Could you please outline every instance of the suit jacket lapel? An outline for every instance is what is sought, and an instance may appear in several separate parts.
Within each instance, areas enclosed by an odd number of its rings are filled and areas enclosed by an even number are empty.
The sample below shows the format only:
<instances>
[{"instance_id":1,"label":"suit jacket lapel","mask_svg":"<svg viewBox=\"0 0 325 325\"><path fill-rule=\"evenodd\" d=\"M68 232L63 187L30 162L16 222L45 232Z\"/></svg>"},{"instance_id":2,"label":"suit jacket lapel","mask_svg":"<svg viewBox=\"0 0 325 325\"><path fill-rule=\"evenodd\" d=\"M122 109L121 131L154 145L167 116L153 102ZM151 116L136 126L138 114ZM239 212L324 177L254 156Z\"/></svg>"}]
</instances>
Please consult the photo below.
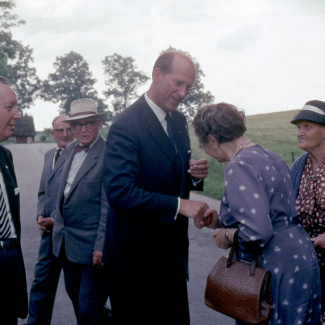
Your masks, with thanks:
<instances>
[{"instance_id":1,"label":"suit jacket lapel","mask_svg":"<svg viewBox=\"0 0 325 325\"><path fill-rule=\"evenodd\" d=\"M17 188L17 182L12 162L9 158L5 157L5 153L0 149L0 162L1 170L4 182L6 189L8 199L11 212L15 226L17 234L20 238L20 225L18 217L19 219L19 195L15 195L15 188Z\"/></svg>"},{"instance_id":2,"label":"suit jacket lapel","mask_svg":"<svg viewBox=\"0 0 325 325\"><path fill-rule=\"evenodd\" d=\"M102 138L101 134L98 139L91 149L90 150L81 166L80 167L71 186L69 193L67 197L69 197L77 185L86 173L97 163L100 149L102 141L106 141ZM68 174L70 169L74 154L73 148L72 150L72 155L70 156Z\"/></svg>"},{"instance_id":3,"label":"suit jacket lapel","mask_svg":"<svg viewBox=\"0 0 325 325\"><path fill-rule=\"evenodd\" d=\"M182 196L184 191L186 187L186 180L188 176L187 169L188 171L189 162L191 155L190 143L189 138L186 121L183 120L180 115L173 111L172 116L172 123L174 134L174 136L178 152L179 160L181 164L181 172L177 174L180 179L180 196Z\"/></svg>"},{"instance_id":4,"label":"suit jacket lapel","mask_svg":"<svg viewBox=\"0 0 325 325\"><path fill-rule=\"evenodd\" d=\"M64 158L66 153L66 152L67 151L63 150L60 155L51 173L51 174L50 178L54 176L52 175L55 175L56 171L61 167L65 160ZM55 149L54 153L51 158L52 158L50 162L51 168L52 170L52 167L54 156L56 151Z\"/></svg>"},{"instance_id":5,"label":"suit jacket lapel","mask_svg":"<svg viewBox=\"0 0 325 325\"><path fill-rule=\"evenodd\" d=\"M163 128L160 122L157 117L149 106L145 101L145 98L144 100L143 107L145 116L147 123L149 132L156 143L161 149L167 159L172 161L174 160L176 155L177 155L176 151Z\"/></svg>"},{"instance_id":6,"label":"suit jacket lapel","mask_svg":"<svg viewBox=\"0 0 325 325\"><path fill-rule=\"evenodd\" d=\"M12 193L11 194L10 188L14 188L18 186L17 185L16 180L14 176L11 172L11 163L10 166L8 162L5 158L2 151L0 149L0 160L1 170L6 188L7 193L9 201Z\"/></svg>"},{"instance_id":7,"label":"suit jacket lapel","mask_svg":"<svg viewBox=\"0 0 325 325\"><path fill-rule=\"evenodd\" d=\"M60 203L59 205L60 211L62 208L63 200L64 196L64 192L68 176L71 166L74 156L74 151L73 149L77 142L78 141L74 141L68 145L65 150L66 150L66 156L65 165L64 165L60 179L59 186L58 199Z\"/></svg>"},{"instance_id":8,"label":"suit jacket lapel","mask_svg":"<svg viewBox=\"0 0 325 325\"><path fill-rule=\"evenodd\" d=\"M184 165L185 160L186 170L188 165L188 160L190 159L190 155L191 151L190 146L188 135L187 125L184 125L184 121L182 121L182 120L179 115L178 115L173 112L172 115L172 123L174 134L174 136L177 148L178 153L182 161L182 165Z\"/></svg>"},{"instance_id":9,"label":"suit jacket lapel","mask_svg":"<svg viewBox=\"0 0 325 325\"><path fill-rule=\"evenodd\" d=\"M172 123L174 134L175 141L177 148L177 153L158 119L143 97L142 100L143 100L142 104L149 131L156 143L161 149L167 159L174 163L175 161L174 168L176 177L179 179L180 185L180 195L182 195L184 190L186 186L186 181L187 171L191 154L189 139L187 128L186 130L187 125L184 125L184 121L181 116L177 112L172 112Z\"/></svg>"},{"instance_id":10,"label":"suit jacket lapel","mask_svg":"<svg viewBox=\"0 0 325 325\"><path fill-rule=\"evenodd\" d=\"M179 196L182 197L186 188L189 175L187 171L189 167L189 161L191 158L191 149L187 123L181 115L174 112L172 114L172 122L174 133L175 141L177 146L178 154L181 165L181 172L178 174L180 179L180 185Z\"/></svg>"}]
</instances>

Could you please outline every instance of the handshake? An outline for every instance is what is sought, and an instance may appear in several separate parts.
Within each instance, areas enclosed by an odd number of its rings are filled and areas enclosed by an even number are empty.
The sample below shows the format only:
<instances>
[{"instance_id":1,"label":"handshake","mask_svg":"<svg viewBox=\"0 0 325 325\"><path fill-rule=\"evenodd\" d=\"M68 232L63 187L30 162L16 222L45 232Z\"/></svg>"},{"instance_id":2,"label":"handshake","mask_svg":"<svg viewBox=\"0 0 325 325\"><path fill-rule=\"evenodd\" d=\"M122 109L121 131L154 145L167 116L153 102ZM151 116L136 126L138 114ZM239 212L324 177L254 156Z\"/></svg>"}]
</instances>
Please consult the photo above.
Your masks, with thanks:
<instances>
[{"instance_id":1,"label":"handshake","mask_svg":"<svg viewBox=\"0 0 325 325\"><path fill-rule=\"evenodd\" d=\"M200 228L206 227L214 229L218 227L219 223L219 217L217 211L213 209L210 209L206 202L199 201L195 201L191 200L181 199L180 202L180 206L179 213L189 218L194 219L194 224L197 228L202 229Z\"/></svg>"},{"instance_id":2,"label":"handshake","mask_svg":"<svg viewBox=\"0 0 325 325\"><path fill-rule=\"evenodd\" d=\"M219 216L216 210L210 208L205 202L180 199L180 208L179 213L190 218L194 219L194 225L200 229L204 227L215 229L219 226ZM213 234L213 239L216 245L220 248L224 249L228 249L232 245L234 238L234 234L239 229L235 228L230 228L226 229L222 228L217 230Z\"/></svg>"}]
</instances>

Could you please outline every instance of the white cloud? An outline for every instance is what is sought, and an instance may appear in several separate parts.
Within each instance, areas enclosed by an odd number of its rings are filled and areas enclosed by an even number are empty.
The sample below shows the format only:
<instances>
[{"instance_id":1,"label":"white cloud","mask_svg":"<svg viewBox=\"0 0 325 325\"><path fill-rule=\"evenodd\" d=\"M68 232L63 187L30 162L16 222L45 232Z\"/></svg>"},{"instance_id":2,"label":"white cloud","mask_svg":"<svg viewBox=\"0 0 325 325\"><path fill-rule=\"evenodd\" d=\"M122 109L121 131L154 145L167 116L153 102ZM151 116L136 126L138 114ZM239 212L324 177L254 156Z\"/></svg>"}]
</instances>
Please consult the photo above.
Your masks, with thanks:
<instances>
[{"instance_id":1,"label":"white cloud","mask_svg":"<svg viewBox=\"0 0 325 325\"><path fill-rule=\"evenodd\" d=\"M134 58L140 70L150 76L153 63L160 52L170 46L187 51L199 62L206 76L204 80L205 89L211 91L215 96L217 101L227 101L245 109L247 114L251 114L299 108L308 100L313 99L325 100L325 2L321 0L233 0L229 1L219 0L166 0L162 1L154 0L135 1L131 0L53 0L49 2L41 0L17 0L16 11L19 17L26 20L26 25L13 31L14 37L33 48L36 68L41 78L46 78L49 72L53 72L53 63L57 56L62 56L72 50L79 53L88 61L96 79L99 92L104 88L102 61L106 55L117 53Z\"/></svg>"}]
</instances>

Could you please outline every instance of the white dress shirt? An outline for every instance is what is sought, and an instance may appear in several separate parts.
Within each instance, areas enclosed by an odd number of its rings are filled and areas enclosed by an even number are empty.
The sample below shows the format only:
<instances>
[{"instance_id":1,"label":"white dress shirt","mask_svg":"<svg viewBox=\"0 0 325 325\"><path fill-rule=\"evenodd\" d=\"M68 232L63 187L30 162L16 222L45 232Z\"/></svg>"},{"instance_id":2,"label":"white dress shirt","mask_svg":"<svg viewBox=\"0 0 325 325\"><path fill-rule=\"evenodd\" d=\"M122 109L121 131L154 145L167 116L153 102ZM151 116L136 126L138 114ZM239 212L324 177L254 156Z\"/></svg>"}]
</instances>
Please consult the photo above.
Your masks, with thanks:
<instances>
[{"instance_id":1,"label":"white dress shirt","mask_svg":"<svg viewBox=\"0 0 325 325\"><path fill-rule=\"evenodd\" d=\"M80 151L75 153L73 159L67 179L64 192L64 197L68 197L67 196L69 192L76 175L85 159L89 151L99 138L99 133L95 141L90 144L89 149L87 152L83 150Z\"/></svg>"},{"instance_id":2,"label":"white dress shirt","mask_svg":"<svg viewBox=\"0 0 325 325\"><path fill-rule=\"evenodd\" d=\"M10 209L9 201L8 198L4 181L2 173L0 171L0 184L6 207L7 213L7 218L9 218L9 222L11 231L11 235L7 238L17 238L17 236L15 228Z\"/></svg>"}]
</instances>

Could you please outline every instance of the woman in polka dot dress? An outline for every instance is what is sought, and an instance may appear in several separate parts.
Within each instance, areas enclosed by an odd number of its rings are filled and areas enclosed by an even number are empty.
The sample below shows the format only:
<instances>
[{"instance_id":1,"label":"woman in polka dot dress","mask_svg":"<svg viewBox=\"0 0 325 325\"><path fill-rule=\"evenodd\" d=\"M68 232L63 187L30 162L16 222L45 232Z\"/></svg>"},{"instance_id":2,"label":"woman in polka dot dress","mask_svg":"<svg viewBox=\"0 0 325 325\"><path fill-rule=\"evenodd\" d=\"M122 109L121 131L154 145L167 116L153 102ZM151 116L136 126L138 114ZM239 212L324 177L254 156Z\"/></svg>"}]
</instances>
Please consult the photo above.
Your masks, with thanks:
<instances>
[{"instance_id":1,"label":"woman in polka dot dress","mask_svg":"<svg viewBox=\"0 0 325 325\"><path fill-rule=\"evenodd\" d=\"M218 247L226 249L230 247L233 241L233 234L238 228L239 254L240 258L251 261L255 255L260 255L262 266L271 272L271 291L273 302L273 310L268 324L298 325L303 324L320 324L320 279L318 263L315 251L308 235L302 226L298 224L293 186L286 163L276 154L258 145L252 143L243 136L246 130L244 112L238 111L234 106L224 103L215 105L210 105L199 109L193 121L193 126L204 151L219 162L228 162L224 173L225 191L222 198L219 217L216 212L208 211L203 221L196 220L195 223L199 228L205 225L211 228L222 228L215 231L213 236Z\"/></svg>"},{"instance_id":2,"label":"woman in polka dot dress","mask_svg":"<svg viewBox=\"0 0 325 325\"><path fill-rule=\"evenodd\" d=\"M290 170L291 176L293 180L296 198L296 202L299 221L304 227L313 242L316 250L320 268L322 297L322 324L325 324L325 102L313 100L306 103L304 107L295 115L291 122L297 126L298 130L298 134L299 148L307 152L294 162Z\"/></svg>"}]
</instances>

